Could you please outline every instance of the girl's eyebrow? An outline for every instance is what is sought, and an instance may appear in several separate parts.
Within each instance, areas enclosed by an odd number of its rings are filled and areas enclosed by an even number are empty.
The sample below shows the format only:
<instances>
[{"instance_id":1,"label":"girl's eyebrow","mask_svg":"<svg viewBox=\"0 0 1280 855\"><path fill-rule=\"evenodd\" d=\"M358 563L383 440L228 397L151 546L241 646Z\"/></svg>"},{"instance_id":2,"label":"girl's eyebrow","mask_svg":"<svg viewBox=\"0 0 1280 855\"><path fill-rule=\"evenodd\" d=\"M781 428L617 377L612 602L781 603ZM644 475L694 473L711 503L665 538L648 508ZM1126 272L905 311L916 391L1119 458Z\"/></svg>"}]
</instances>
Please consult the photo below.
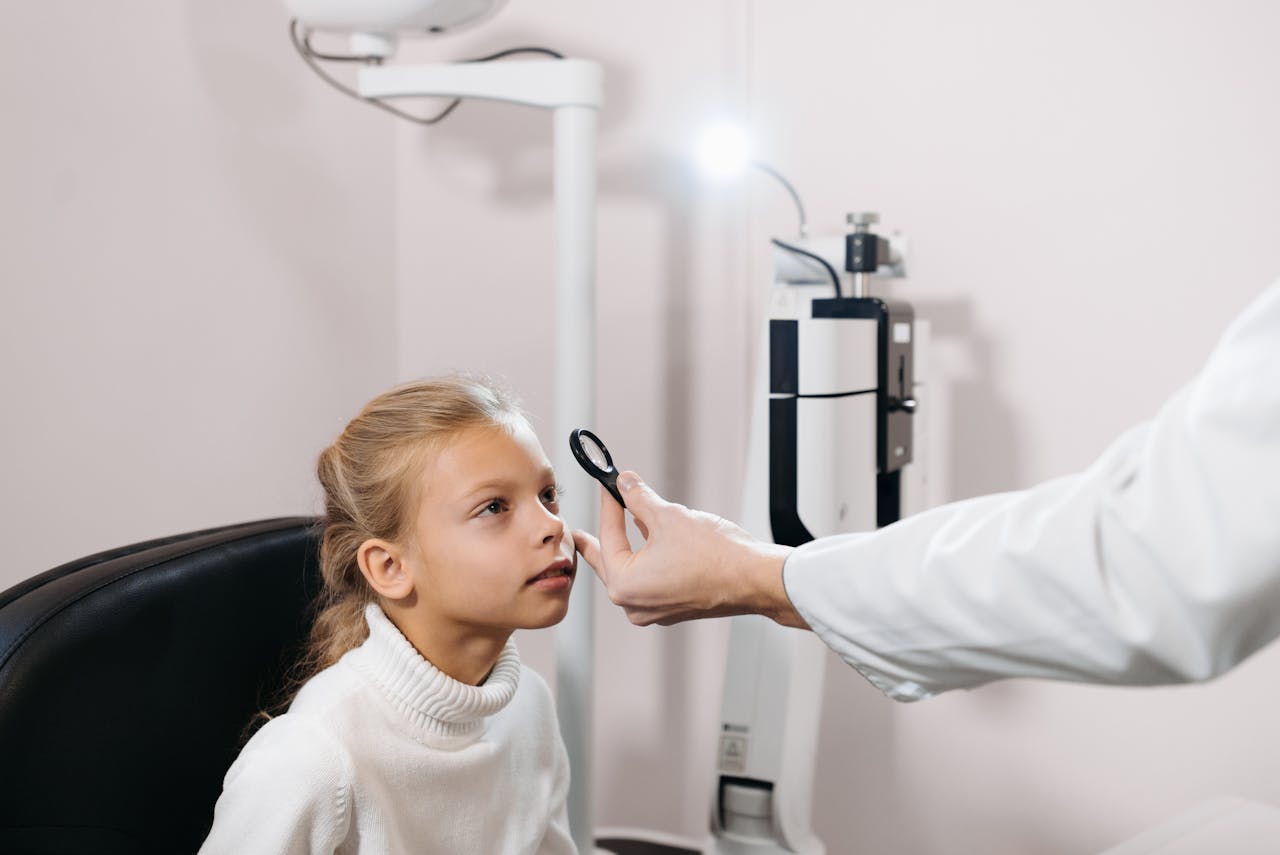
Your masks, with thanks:
<instances>
[{"instance_id":1,"label":"girl's eyebrow","mask_svg":"<svg viewBox=\"0 0 1280 855\"><path fill-rule=\"evenodd\" d=\"M519 487L522 479L506 477L500 477L487 480L475 485L461 496L461 500L466 500L494 490L508 490ZM537 480L553 480L555 475L552 467L548 465L541 468L537 474Z\"/></svg>"}]
</instances>

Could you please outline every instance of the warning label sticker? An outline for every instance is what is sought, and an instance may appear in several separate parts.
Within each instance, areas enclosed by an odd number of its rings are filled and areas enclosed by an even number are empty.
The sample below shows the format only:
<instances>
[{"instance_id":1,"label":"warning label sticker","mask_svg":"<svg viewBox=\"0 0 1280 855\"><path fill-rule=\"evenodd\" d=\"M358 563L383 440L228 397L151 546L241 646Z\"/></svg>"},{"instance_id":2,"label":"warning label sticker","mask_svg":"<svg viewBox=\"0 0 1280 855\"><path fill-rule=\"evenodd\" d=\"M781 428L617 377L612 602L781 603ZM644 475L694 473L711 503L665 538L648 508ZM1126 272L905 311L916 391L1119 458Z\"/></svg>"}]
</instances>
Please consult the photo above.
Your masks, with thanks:
<instances>
[{"instance_id":1,"label":"warning label sticker","mask_svg":"<svg viewBox=\"0 0 1280 855\"><path fill-rule=\"evenodd\" d=\"M719 745L719 771L731 774L740 774L745 772L748 747L748 736L733 734L722 734Z\"/></svg>"}]
</instances>

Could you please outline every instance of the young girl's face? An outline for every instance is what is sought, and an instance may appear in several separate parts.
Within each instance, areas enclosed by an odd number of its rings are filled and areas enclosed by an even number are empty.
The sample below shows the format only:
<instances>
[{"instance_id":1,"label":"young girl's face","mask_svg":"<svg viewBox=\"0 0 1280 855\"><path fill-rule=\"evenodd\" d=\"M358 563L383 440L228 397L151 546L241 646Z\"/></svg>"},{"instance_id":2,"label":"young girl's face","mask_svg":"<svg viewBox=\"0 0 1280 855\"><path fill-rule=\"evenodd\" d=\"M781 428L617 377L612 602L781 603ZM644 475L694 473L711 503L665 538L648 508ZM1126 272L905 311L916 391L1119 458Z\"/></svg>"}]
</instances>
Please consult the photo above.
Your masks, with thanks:
<instances>
[{"instance_id":1,"label":"young girl's face","mask_svg":"<svg viewBox=\"0 0 1280 855\"><path fill-rule=\"evenodd\" d=\"M573 542L560 517L556 484L552 468L530 427L520 419L513 429L478 427L461 431L436 453L428 454L420 475L420 500L408 565L423 617L438 629L497 631L552 626L566 614L575 570Z\"/></svg>"}]
</instances>

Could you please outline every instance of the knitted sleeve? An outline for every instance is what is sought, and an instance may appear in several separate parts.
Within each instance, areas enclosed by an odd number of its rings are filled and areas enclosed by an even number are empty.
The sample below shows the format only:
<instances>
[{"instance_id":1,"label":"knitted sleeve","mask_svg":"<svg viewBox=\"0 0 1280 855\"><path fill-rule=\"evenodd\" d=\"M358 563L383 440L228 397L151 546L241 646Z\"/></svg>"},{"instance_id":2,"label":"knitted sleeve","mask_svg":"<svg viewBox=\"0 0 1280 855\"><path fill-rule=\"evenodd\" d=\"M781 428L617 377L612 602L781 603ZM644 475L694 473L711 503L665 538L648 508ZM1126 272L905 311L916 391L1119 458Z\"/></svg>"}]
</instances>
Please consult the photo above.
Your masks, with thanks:
<instances>
[{"instance_id":1,"label":"knitted sleeve","mask_svg":"<svg viewBox=\"0 0 1280 855\"><path fill-rule=\"evenodd\" d=\"M225 776L223 791L216 805L212 828L200 851L201 855L310 855L334 852L346 837L352 805L350 765L345 751L332 735L306 717L285 714L269 722L251 738Z\"/></svg>"}]
</instances>

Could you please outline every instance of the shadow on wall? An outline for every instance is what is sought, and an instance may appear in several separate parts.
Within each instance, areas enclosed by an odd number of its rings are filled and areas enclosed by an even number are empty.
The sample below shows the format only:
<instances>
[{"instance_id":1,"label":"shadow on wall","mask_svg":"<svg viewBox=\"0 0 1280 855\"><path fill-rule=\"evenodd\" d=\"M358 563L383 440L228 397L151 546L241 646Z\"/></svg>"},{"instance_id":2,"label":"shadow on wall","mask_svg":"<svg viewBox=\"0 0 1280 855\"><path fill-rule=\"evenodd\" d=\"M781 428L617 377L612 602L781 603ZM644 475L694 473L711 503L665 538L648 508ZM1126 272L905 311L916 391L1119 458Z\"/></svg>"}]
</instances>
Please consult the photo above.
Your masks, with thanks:
<instances>
[{"instance_id":1,"label":"shadow on wall","mask_svg":"<svg viewBox=\"0 0 1280 855\"><path fill-rule=\"evenodd\" d=\"M375 293L390 293L391 282L358 281L353 266L367 278L391 273L389 264L373 268L352 264L352 258L387 258L393 182L387 163L394 143L393 120L330 89L307 69L290 44L284 12L271 16L272 27L264 29L261 3L245 0L217 3L187 0L185 14L189 53L205 98L222 120L208 128L207 143L224 165L218 184L222 207L231 207L254 244L268 250L299 295L293 308L304 314L314 313L318 295L338 309L324 312L327 318L348 319ZM371 219L368 200L371 189L385 196L385 210ZM336 171L344 153L350 158L351 169ZM339 137L331 134L338 121L347 120ZM237 259L235 265L261 263L259 259ZM191 227L200 232L198 220Z\"/></svg>"},{"instance_id":2,"label":"shadow on wall","mask_svg":"<svg viewBox=\"0 0 1280 855\"><path fill-rule=\"evenodd\" d=\"M947 467L943 502L1023 487L1021 442L1013 408L1004 400L995 382L1001 353L998 344L976 327L972 303L967 300L913 301L917 317L931 321L930 383L936 391L931 397L943 407L931 422L931 432L945 431L945 459L931 463Z\"/></svg>"},{"instance_id":3,"label":"shadow on wall","mask_svg":"<svg viewBox=\"0 0 1280 855\"><path fill-rule=\"evenodd\" d=\"M909 826L909 818L899 815L900 801L893 785L895 744L894 739L895 705L834 654L828 653L813 794L813 828L830 852L904 853L902 829Z\"/></svg>"}]
</instances>

